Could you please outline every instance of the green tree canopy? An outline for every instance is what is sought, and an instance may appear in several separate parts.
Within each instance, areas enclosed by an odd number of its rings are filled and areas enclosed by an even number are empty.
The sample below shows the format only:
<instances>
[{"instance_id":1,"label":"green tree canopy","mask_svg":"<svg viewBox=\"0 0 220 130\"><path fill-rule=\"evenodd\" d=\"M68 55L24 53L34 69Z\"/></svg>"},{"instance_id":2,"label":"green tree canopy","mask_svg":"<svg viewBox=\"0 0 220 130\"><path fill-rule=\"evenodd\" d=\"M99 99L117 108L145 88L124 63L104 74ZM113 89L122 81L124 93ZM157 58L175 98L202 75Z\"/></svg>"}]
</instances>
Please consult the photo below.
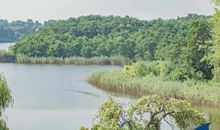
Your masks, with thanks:
<instances>
[{"instance_id":1,"label":"green tree canopy","mask_svg":"<svg viewBox=\"0 0 220 130\"><path fill-rule=\"evenodd\" d=\"M202 124L206 122L204 115L200 113L191 107L190 104L185 101L174 99L173 98L169 99L164 99L156 95L151 96L146 96L139 99L133 102L128 108L124 108L116 102L110 97L101 107L95 123L92 128L92 130L104 130L108 129L115 130L161 130L160 124L161 125L162 120L168 123L168 125L171 125L167 119L174 120L177 126L181 129L193 129Z\"/></svg>"},{"instance_id":2,"label":"green tree canopy","mask_svg":"<svg viewBox=\"0 0 220 130\"><path fill-rule=\"evenodd\" d=\"M3 75L1 73L0 78L0 129L3 130L8 130L7 125L6 127L6 123L4 119L3 114L4 110L11 105L13 100L12 99L10 89L9 89L6 81Z\"/></svg>"},{"instance_id":3,"label":"green tree canopy","mask_svg":"<svg viewBox=\"0 0 220 130\"><path fill-rule=\"evenodd\" d=\"M92 15L75 18L71 18L67 20L60 20L49 26L42 27L38 31L23 37L10 49L14 53L24 55L31 57L64 57L79 56L89 58L99 56L123 56L131 59L134 61L140 60L149 61L156 61L169 62L167 65L170 70L164 70L170 75L169 79L180 80L196 79L197 80L209 80L213 78L213 66L217 66L212 64L211 65L211 60L207 60L207 55L210 55L210 50L213 46L212 39L212 25L209 21L211 17L193 14L189 14L188 16L175 19L167 19L169 20L158 19L149 21L141 20L132 17L106 16ZM218 61L217 59L219 51L216 50L215 59L216 65ZM217 68L214 72L218 72Z\"/></svg>"},{"instance_id":4,"label":"green tree canopy","mask_svg":"<svg viewBox=\"0 0 220 130\"><path fill-rule=\"evenodd\" d=\"M220 81L220 30L219 32L220 28L220 11L219 7L220 1L218 0L214 0L214 1L216 4L216 11L214 17L212 18L213 28L213 34L214 32L213 40L214 44L213 51L214 52L213 55L212 60L213 58L214 72L214 80L219 81Z\"/></svg>"}]
</instances>

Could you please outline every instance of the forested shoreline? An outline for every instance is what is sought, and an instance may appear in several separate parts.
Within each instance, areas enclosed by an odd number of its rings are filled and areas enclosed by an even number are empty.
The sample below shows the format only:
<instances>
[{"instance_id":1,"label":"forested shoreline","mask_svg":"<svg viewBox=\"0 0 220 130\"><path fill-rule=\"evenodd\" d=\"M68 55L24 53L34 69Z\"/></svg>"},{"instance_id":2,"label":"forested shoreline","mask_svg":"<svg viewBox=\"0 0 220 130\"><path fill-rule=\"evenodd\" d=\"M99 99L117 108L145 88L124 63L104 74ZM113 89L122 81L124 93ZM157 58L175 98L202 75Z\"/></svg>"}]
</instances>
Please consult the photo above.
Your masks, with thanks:
<instances>
[{"instance_id":1,"label":"forested shoreline","mask_svg":"<svg viewBox=\"0 0 220 130\"><path fill-rule=\"evenodd\" d=\"M220 17L219 4L216 4L216 11L215 15L207 20L202 19L193 21L190 25L190 28L187 29L188 33L185 36L186 39L182 38L175 41L171 48L164 48L167 53L163 53L166 58L152 61L147 60L147 62L139 61L128 66L125 66L121 71L113 72L98 72L93 74L88 77L88 82L102 89L112 92L122 93L128 95L139 96L157 94L161 95L164 97L174 97L180 99L184 99L190 102L195 104L219 107L220 101L219 103L220 95L219 97L220 89L219 85L220 77L220 69L219 65L220 61L220 41L220 35L219 31L220 25ZM220 3L220 1L216 0L216 3ZM175 36L179 36L178 32Z\"/></svg>"},{"instance_id":2,"label":"forested shoreline","mask_svg":"<svg viewBox=\"0 0 220 130\"><path fill-rule=\"evenodd\" d=\"M26 36L19 40L12 50L15 54L23 54L32 57L44 57L53 56L57 57L80 56L84 57L105 56L119 55L131 58L136 60L140 59L147 60L155 60L166 59L170 57L167 51L180 42L184 45L191 41L188 40L190 36L193 41L198 39L192 39L194 34L199 33L203 31L199 38L203 38L204 42L207 42L210 38L210 27L209 20L210 16L202 16L194 14L189 14L188 16L175 19L166 20L160 19L148 21L141 20L127 16L128 17L112 16L101 16L97 15L83 16L76 18L71 18L67 20L60 20L50 26L38 29L38 31ZM201 36L203 33L206 37Z\"/></svg>"},{"instance_id":3,"label":"forested shoreline","mask_svg":"<svg viewBox=\"0 0 220 130\"><path fill-rule=\"evenodd\" d=\"M171 80L178 80L182 81L190 79L201 80L205 80L218 79L218 52L214 49L219 49L215 44L215 37L213 28L216 24L215 19L217 15L213 17L194 14L189 14L188 16L165 20L159 19L149 21L141 20L127 16L126 17L114 16L101 16L97 15L81 16L77 18L71 18L67 20L59 20L46 26L40 28L36 31L23 37L5 53L7 53L1 57L7 56L8 57L14 55L15 58L9 58L9 62L13 59L18 63L40 63L75 64L80 58L85 60L84 64L96 64L97 62L91 62L87 59L91 59L95 57L103 60L101 64L111 64L111 60L105 61L106 57L110 58L113 57L123 57L129 59L134 62L142 60L142 61L146 61L154 66L158 67L154 69L164 69L162 70L157 70L156 76L166 75ZM8 60L1 58L3 62ZM164 68L160 68L160 66L164 66Z\"/></svg>"},{"instance_id":4,"label":"forested shoreline","mask_svg":"<svg viewBox=\"0 0 220 130\"><path fill-rule=\"evenodd\" d=\"M211 129L219 129L220 87L220 0L212 0L208 2L185 1L180 3L159 1L151 3L143 0L136 3L132 1L120 2L112 1L106 4L99 0L92 3L88 1L54 1L41 2L34 0L32 1L20 1L12 6L10 2L2 2L4 6L2 12L11 9L19 10L18 12L12 11L2 13L3 17L8 19L0 19L0 65L1 69L0 78L0 130L19 129L60 129L101 130L152 130L175 129L197 129L203 127L208 127L211 123ZM44 22L35 21L31 19L10 21L15 18L31 18L41 20L48 20ZM147 20L138 19L151 16L158 19ZM4 110L14 105L8 112ZM123 16L125 10L129 16ZM194 13L182 16L190 11ZM103 99L105 100L102 105L98 108ZM49 20L50 17L59 20ZM211 7L206 7L209 2ZM99 113L93 116L95 111ZM121 16L108 15L117 14ZM84 16L81 14L91 14ZM190 6L195 4L199 6Z\"/></svg>"},{"instance_id":5,"label":"forested shoreline","mask_svg":"<svg viewBox=\"0 0 220 130\"><path fill-rule=\"evenodd\" d=\"M196 102L202 102L209 105L212 104L218 106L219 102L215 100L220 98L215 93L220 91L214 82L218 83L218 68L214 61L218 64L217 48L215 41L216 33L212 33L216 25L216 16L204 16L193 14L189 14L188 16L175 19L170 19L166 20L160 19L148 21L136 19L131 17L107 16L92 15L86 16L81 16L77 18L71 18L67 20L59 20L53 24L41 28L37 31L23 37L13 46L9 50L9 56L14 56L14 62L19 63L42 64L77 64L124 65L134 63L130 66L125 66L126 75L120 75L121 72L112 74L103 74L93 75L89 82L101 88L104 87L118 90L112 86L118 86L120 91L126 91L125 94L135 91L135 93L144 92L140 96L147 93L158 94L161 86L152 84L152 91L145 91L146 87L141 87L144 83L143 79L153 83L157 77L161 84L170 85L169 91L163 96L182 98L190 100L194 98ZM108 84L107 81L118 76L117 81L126 77L129 81L123 80L118 83L115 81ZM199 88L203 94L199 96L199 91L193 94L189 91ZM212 95L206 95L204 91L215 90ZM212 88L206 87L211 84ZM130 83L134 78L135 82ZM205 83L215 81L212 83ZM168 89L167 86L164 90ZM121 90L120 86L123 86Z\"/></svg>"},{"instance_id":6,"label":"forested shoreline","mask_svg":"<svg viewBox=\"0 0 220 130\"><path fill-rule=\"evenodd\" d=\"M177 74L176 79L180 80L193 79L198 79L200 80L213 78L213 66L210 61L210 56L212 52L213 43L212 42L212 23L210 22L212 17L193 14L189 14L188 16L175 19L170 19L166 20L160 19L148 21L140 20L131 17L107 16L92 15L88 16L83 16L76 18L71 18L67 20L60 20L49 26L41 28L36 32L32 33L21 38L10 50L14 55L24 55L30 57L60 57L64 58L69 57L82 57L89 58L107 56L105 57L120 56L128 58L135 62L139 60L150 61L164 61L169 62L168 71L171 73Z\"/></svg>"}]
</instances>

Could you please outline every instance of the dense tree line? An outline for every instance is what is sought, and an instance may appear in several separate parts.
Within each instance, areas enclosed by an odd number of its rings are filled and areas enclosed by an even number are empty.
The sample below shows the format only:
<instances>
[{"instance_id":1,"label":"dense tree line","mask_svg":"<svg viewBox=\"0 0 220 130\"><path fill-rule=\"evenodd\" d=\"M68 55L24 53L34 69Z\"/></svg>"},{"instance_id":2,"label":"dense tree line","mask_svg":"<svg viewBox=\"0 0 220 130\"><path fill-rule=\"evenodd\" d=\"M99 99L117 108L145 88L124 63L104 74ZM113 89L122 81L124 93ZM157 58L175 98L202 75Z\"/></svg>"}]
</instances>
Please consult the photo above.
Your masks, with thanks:
<instances>
[{"instance_id":1,"label":"dense tree line","mask_svg":"<svg viewBox=\"0 0 220 130\"><path fill-rule=\"evenodd\" d=\"M167 57L164 53L167 53L166 49L170 48L170 44L174 44L174 42L182 41L189 33L190 26L193 26L193 22L197 20L199 23L201 20L204 24L208 24L207 20L208 18L204 16L192 15L183 18L167 20L158 19L158 20L147 21L143 21L133 18L129 17L107 16L108 17L92 15L90 16L84 16L77 18L71 18L68 20L61 20L50 26L43 28L39 29L37 32L22 38L14 47L13 50L16 54L19 53L24 54L30 56L55 56L59 57L78 56L89 57L98 56L102 56L121 55L129 57L133 59L137 59L139 58L147 60L163 59ZM203 29L197 30L199 31Z\"/></svg>"},{"instance_id":2,"label":"dense tree line","mask_svg":"<svg viewBox=\"0 0 220 130\"><path fill-rule=\"evenodd\" d=\"M60 20L53 24L43 28L40 28L38 31L24 37L15 45L10 49L16 54L23 54L32 57L61 57L80 56L88 58L96 56L112 56L119 55L127 57L135 61L139 60L154 61L167 61L170 63L168 68L171 68L170 72L172 75L176 75L177 79L186 79L190 78L199 79L212 79L213 75L213 65L212 65L209 57L212 51L213 44L212 39L212 25L210 21L210 17L193 14L187 15L189 16L166 20L160 19L148 21L140 20L131 17L107 16L92 15L88 16L83 16L76 18L71 18L67 20Z\"/></svg>"},{"instance_id":3,"label":"dense tree line","mask_svg":"<svg viewBox=\"0 0 220 130\"><path fill-rule=\"evenodd\" d=\"M34 32L40 27L44 25L47 26L55 22L53 21L55 20L49 20L44 22L44 24L41 24L40 22L29 19L26 21L22 21L20 20L9 22L6 20L4 20L0 19L0 43L5 42L14 42L23 36L30 33Z\"/></svg>"}]
</instances>

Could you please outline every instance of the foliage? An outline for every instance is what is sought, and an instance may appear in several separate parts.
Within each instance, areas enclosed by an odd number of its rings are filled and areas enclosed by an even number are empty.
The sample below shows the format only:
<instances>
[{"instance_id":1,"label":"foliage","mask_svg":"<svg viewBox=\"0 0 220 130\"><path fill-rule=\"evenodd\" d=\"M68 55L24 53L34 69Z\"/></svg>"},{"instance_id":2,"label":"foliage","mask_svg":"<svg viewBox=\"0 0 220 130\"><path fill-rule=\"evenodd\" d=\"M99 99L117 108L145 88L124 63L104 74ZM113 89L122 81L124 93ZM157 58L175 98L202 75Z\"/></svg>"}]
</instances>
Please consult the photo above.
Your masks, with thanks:
<instances>
[{"instance_id":1,"label":"foliage","mask_svg":"<svg viewBox=\"0 0 220 130\"><path fill-rule=\"evenodd\" d=\"M133 63L130 65L124 66L123 68L123 72L128 75L131 76L133 76L144 77L148 75L165 77L168 79L167 77L169 77L171 72L172 70L173 72L174 67L172 66L170 62L164 61L156 61L146 62L142 61L138 61L134 63ZM170 77L169 79L171 79ZM176 79L177 81L177 78Z\"/></svg>"},{"instance_id":2,"label":"foliage","mask_svg":"<svg viewBox=\"0 0 220 130\"><path fill-rule=\"evenodd\" d=\"M162 120L166 120L169 125L171 124L167 120L168 118L175 121L175 122L180 129L192 129L201 124L206 122L204 115L193 109L186 101L174 99L173 98L169 99L164 99L157 95L151 96L145 96L135 101L126 109L125 109L111 98L104 102L100 109L99 113L96 119L96 121L91 130L104 130L108 129L115 130L161 130L160 125Z\"/></svg>"},{"instance_id":3,"label":"foliage","mask_svg":"<svg viewBox=\"0 0 220 130\"><path fill-rule=\"evenodd\" d=\"M172 80L182 80L180 81L191 79L203 79L203 73L199 71L195 72L197 71L194 69L188 70L180 65L176 65L171 63L173 62L165 61L155 61L147 62L139 61L130 65L125 66L123 72L128 75L133 76L143 77L147 75L158 76L165 78L163 79ZM190 76L192 77L189 77Z\"/></svg>"},{"instance_id":4,"label":"foliage","mask_svg":"<svg viewBox=\"0 0 220 130\"><path fill-rule=\"evenodd\" d=\"M217 6L220 4L220 0L213 0Z\"/></svg>"},{"instance_id":5,"label":"foliage","mask_svg":"<svg viewBox=\"0 0 220 130\"><path fill-rule=\"evenodd\" d=\"M133 65L128 65L124 67L124 73L125 73L131 76L140 76L141 77L146 75L146 67L145 62L141 61L138 61L138 62L131 64Z\"/></svg>"},{"instance_id":6,"label":"foliage","mask_svg":"<svg viewBox=\"0 0 220 130\"><path fill-rule=\"evenodd\" d=\"M122 71L109 72L105 71L100 71L102 72L97 72L92 74L89 76L87 81L91 84L96 86L101 89L111 92L113 92L121 94L131 95L137 97L138 97L151 94L157 94L163 97L173 97L181 99L184 99L194 104L213 106L217 106L217 108L220 104L220 84L216 82L210 81L198 81L194 80L178 81L173 81L167 80L160 76L149 75L143 76L145 77L131 76L127 74L126 74Z\"/></svg>"},{"instance_id":7,"label":"foliage","mask_svg":"<svg viewBox=\"0 0 220 130\"><path fill-rule=\"evenodd\" d=\"M97 122L93 125L92 130L105 130L109 129L112 130L123 130L122 126L121 125L121 118L123 111L122 112L122 107L116 102L111 98L110 98L104 103L103 104L100 109L99 114L97 118Z\"/></svg>"},{"instance_id":8,"label":"foliage","mask_svg":"<svg viewBox=\"0 0 220 130\"><path fill-rule=\"evenodd\" d=\"M81 57L68 57L64 58L60 57L30 57L23 55L17 55L16 57L16 61L14 62L18 63L35 64L68 64L85 65L90 65L94 64L99 65L119 65L124 66L122 65L130 64L130 59L122 56L116 56L108 57L104 56L98 57L87 58Z\"/></svg>"},{"instance_id":9,"label":"foliage","mask_svg":"<svg viewBox=\"0 0 220 130\"><path fill-rule=\"evenodd\" d=\"M17 40L23 36L27 34L31 33L35 31L40 27L42 26L38 21L34 22L30 19L26 20L28 21L24 21L16 20L18 21L9 22L6 20L0 20L0 43L5 42L13 42Z\"/></svg>"},{"instance_id":10,"label":"foliage","mask_svg":"<svg viewBox=\"0 0 220 130\"><path fill-rule=\"evenodd\" d=\"M219 0L215 0L216 4L218 8L216 8L216 11L214 17L212 19L212 23L214 24L213 27L213 32L214 34L213 39L214 45L213 50L214 52L212 58L213 58L214 72L213 71L214 75L214 80L216 81L220 81L220 30L219 32L220 26L220 12L219 5L220 1Z\"/></svg>"},{"instance_id":11,"label":"foliage","mask_svg":"<svg viewBox=\"0 0 220 130\"><path fill-rule=\"evenodd\" d=\"M88 128L82 127L81 126L80 130L90 130Z\"/></svg>"},{"instance_id":12,"label":"foliage","mask_svg":"<svg viewBox=\"0 0 220 130\"><path fill-rule=\"evenodd\" d=\"M109 57L114 56L122 56L130 59L134 61L142 60L147 61L163 61L160 63L165 63L169 70L163 70L164 75L167 73L173 74L169 76L172 79L184 80L189 79L197 79L201 80L206 79L212 79L213 75L213 66L211 65L209 60L205 60L205 57L210 54L210 49L213 45L211 42L211 25L209 22L209 17L196 15L197 14L190 14L186 17L166 20L159 19L150 21L139 20L131 17L106 16L92 15L75 18L71 18L67 20L60 20L51 25L41 28L36 32L24 37L15 44L11 49L16 55L20 54L32 57L60 57L64 58L69 57L82 57L89 58L99 56L105 56ZM154 69L155 72L151 71L156 75L161 75L159 70ZM136 74L145 75L145 73L139 74L141 73L131 72ZM130 69L133 71L138 71L138 67L136 70Z\"/></svg>"},{"instance_id":13,"label":"foliage","mask_svg":"<svg viewBox=\"0 0 220 130\"><path fill-rule=\"evenodd\" d=\"M196 126L205 122L204 115L201 114L190 106L190 104L185 101L179 100L172 98L168 100L164 99L159 96L155 95L151 96L146 96L139 99L135 102L132 105L129 109L129 117L132 122L134 126L143 125L144 123L143 129L152 129L159 130L161 121L166 119L168 116L175 121L175 122L180 129L192 129ZM146 113L150 113L150 119L144 119L144 117ZM137 119L139 119L139 122L137 122Z\"/></svg>"},{"instance_id":14,"label":"foliage","mask_svg":"<svg viewBox=\"0 0 220 130\"><path fill-rule=\"evenodd\" d=\"M6 125L6 123L3 117L3 112L5 109L11 105L12 101L11 93L7 85L7 83L3 75L1 73L0 78L0 129L3 130L8 130L8 129Z\"/></svg>"}]
</instances>

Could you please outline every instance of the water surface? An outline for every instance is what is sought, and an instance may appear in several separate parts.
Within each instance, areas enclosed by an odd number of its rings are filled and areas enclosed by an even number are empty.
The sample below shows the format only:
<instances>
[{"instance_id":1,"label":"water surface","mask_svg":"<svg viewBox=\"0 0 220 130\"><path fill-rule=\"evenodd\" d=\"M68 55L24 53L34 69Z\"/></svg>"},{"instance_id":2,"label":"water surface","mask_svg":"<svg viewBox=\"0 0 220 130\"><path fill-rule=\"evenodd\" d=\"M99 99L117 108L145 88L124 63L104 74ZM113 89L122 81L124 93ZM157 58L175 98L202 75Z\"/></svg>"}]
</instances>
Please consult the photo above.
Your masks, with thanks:
<instances>
[{"instance_id":1,"label":"water surface","mask_svg":"<svg viewBox=\"0 0 220 130\"><path fill-rule=\"evenodd\" d=\"M6 50L7 51L8 50L10 46L14 45L16 43L0 43L0 49L2 50Z\"/></svg>"},{"instance_id":2,"label":"water surface","mask_svg":"<svg viewBox=\"0 0 220 130\"><path fill-rule=\"evenodd\" d=\"M91 126L94 117L97 112L100 105L107 95L106 93L92 86L85 82L87 76L91 73L100 70L112 70L119 69L119 67L113 66L84 66L62 65L36 65L14 64L0 64L0 71L3 72L12 91L12 95L14 99L14 103L13 107L7 110L6 114L8 118L8 125L11 130L76 130L83 126Z\"/></svg>"},{"instance_id":3,"label":"water surface","mask_svg":"<svg viewBox=\"0 0 220 130\"><path fill-rule=\"evenodd\" d=\"M109 94L86 83L86 77L92 73L101 70L117 70L121 67L113 66L98 66L94 65L86 66L64 65L43 65L35 64L37 65L17 64L0 64L0 72L3 72L6 77L9 86L12 91L12 95L14 99L14 106L6 110L7 122L10 130L78 130L82 126L90 127L97 112L99 107L103 101ZM206 113L212 122L211 127L212 130L216 130L220 128L220 111L218 108L204 107L199 107L195 107L202 112ZM125 97L120 99L118 95L114 95L118 102L123 103L127 103L131 100ZM8 47L14 43L0 43L0 49L8 50ZM170 127L163 123L162 126L162 130L170 130Z\"/></svg>"}]
</instances>

